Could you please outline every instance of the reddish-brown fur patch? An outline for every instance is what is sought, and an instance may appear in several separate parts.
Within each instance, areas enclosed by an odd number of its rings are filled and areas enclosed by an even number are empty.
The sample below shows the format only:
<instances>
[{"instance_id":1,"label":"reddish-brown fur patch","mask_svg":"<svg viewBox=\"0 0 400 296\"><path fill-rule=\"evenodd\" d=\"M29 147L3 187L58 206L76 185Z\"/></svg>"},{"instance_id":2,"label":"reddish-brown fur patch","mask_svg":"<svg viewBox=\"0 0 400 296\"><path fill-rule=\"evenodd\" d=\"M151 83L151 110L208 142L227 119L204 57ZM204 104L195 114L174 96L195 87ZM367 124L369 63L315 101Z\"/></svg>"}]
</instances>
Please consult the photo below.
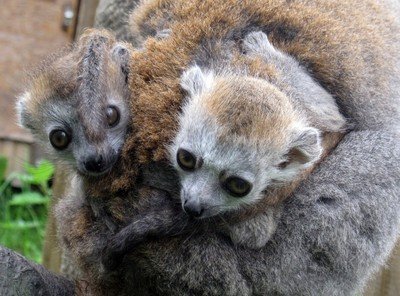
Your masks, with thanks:
<instances>
[{"instance_id":1,"label":"reddish-brown fur patch","mask_svg":"<svg viewBox=\"0 0 400 296\"><path fill-rule=\"evenodd\" d=\"M144 6L135 16L141 26L157 23L157 15L164 15L153 11L169 6L175 19L169 24L173 32L169 38L159 41L150 38L145 45L146 51L136 53L132 61L132 71L131 84L134 119L132 136L128 139L124 155L130 157L136 155L140 163L167 159L166 144L170 142L177 127L177 115L181 106L182 94L179 88L179 77L183 69L189 65L192 56L205 38L223 38L235 28L245 27L251 24L264 28L268 31L271 42L279 48L292 55L309 68L320 82L339 98L346 99L354 87L363 78L358 75L358 69L370 67L372 63L383 69L388 64L384 53L391 50L383 38L384 33L372 28L380 27L384 31L390 29L390 20L375 17L372 11L380 8L371 1L340 1L321 1L317 6L311 2L261 1L207 0L205 1L174 1L161 1L151 2L148 7ZM260 64L253 60L253 70L262 73L266 70L265 76L277 75L272 67L264 66L257 69ZM146 18L151 15L151 19Z\"/></svg>"}]
</instances>

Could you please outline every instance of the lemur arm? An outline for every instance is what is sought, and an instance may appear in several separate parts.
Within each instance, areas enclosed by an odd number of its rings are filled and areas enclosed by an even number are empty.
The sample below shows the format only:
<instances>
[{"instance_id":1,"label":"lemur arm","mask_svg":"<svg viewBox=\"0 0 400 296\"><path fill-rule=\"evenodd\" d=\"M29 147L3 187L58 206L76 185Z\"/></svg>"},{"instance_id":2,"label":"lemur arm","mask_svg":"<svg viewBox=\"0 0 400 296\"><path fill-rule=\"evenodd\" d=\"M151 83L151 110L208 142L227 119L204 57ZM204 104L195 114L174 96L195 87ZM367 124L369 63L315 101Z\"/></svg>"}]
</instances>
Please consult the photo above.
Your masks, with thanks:
<instances>
[{"instance_id":1,"label":"lemur arm","mask_svg":"<svg viewBox=\"0 0 400 296\"><path fill-rule=\"evenodd\" d=\"M152 238L178 235L183 233L188 228L191 222L186 214L182 210L178 201L171 198L167 192L154 189L154 193L146 201L146 206L140 208L140 210L131 222L117 233L111 237L102 253L102 264L105 270L113 270L120 265L125 255L132 251L139 244Z\"/></svg>"}]
</instances>

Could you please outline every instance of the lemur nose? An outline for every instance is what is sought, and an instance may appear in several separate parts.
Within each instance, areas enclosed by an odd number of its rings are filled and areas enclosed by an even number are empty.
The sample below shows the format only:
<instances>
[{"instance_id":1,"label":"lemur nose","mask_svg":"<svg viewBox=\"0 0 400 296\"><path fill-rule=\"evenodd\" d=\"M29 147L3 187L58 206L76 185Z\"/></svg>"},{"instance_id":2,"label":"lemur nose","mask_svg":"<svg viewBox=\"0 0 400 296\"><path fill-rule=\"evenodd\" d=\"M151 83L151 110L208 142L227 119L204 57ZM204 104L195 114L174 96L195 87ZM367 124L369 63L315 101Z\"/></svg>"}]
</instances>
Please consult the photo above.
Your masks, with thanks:
<instances>
[{"instance_id":1,"label":"lemur nose","mask_svg":"<svg viewBox=\"0 0 400 296\"><path fill-rule=\"evenodd\" d=\"M84 164L87 171L91 172L98 173L103 171L105 167L104 164L103 156L101 155L94 155L96 156L91 156L86 160Z\"/></svg>"},{"instance_id":2,"label":"lemur nose","mask_svg":"<svg viewBox=\"0 0 400 296\"><path fill-rule=\"evenodd\" d=\"M184 211L190 216L195 218L199 218L203 214L204 210L199 203L194 203L186 200L183 207Z\"/></svg>"}]
</instances>

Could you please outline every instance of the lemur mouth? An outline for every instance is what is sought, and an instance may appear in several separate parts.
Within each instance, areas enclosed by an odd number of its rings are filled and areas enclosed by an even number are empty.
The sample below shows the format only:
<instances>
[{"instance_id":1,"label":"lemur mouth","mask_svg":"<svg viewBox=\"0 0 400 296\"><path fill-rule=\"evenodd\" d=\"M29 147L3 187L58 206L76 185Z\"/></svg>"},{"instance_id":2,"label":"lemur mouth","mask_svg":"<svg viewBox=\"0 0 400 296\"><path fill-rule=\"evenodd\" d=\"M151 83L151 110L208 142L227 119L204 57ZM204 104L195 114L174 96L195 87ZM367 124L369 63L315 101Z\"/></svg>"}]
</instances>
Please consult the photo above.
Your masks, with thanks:
<instances>
[{"instance_id":1,"label":"lemur mouth","mask_svg":"<svg viewBox=\"0 0 400 296\"><path fill-rule=\"evenodd\" d=\"M104 175L110 172L111 171L113 166L111 164L111 166L104 170L99 172L96 172L84 170L79 170L80 174L81 174L88 177L99 177Z\"/></svg>"}]
</instances>

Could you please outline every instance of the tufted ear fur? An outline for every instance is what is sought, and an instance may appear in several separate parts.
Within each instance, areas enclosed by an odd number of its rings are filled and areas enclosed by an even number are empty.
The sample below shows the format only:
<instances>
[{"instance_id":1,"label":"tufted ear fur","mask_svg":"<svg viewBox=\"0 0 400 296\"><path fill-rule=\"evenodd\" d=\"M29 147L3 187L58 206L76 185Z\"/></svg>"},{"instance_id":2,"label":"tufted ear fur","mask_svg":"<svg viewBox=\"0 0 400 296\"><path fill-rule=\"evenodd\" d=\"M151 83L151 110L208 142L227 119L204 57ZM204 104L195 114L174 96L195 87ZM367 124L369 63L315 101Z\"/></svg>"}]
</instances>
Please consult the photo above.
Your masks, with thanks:
<instances>
[{"instance_id":1,"label":"tufted ear fur","mask_svg":"<svg viewBox=\"0 0 400 296\"><path fill-rule=\"evenodd\" d=\"M212 72L204 73L199 66L195 65L190 68L183 73L181 77L181 86L191 97L198 96L207 91L211 89L214 81L214 76Z\"/></svg>"},{"instance_id":2,"label":"tufted ear fur","mask_svg":"<svg viewBox=\"0 0 400 296\"><path fill-rule=\"evenodd\" d=\"M284 57L283 53L276 49L270 42L266 34L261 31L256 31L250 33L244 37L241 44L243 52L247 54L258 54L271 59L272 56L280 57Z\"/></svg>"},{"instance_id":3,"label":"tufted ear fur","mask_svg":"<svg viewBox=\"0 0 400 296\"><path fill-rule=\"evenodd\" d=\"M30 128L29 127L26 118L26 103L29 99L30 97L30 93L28 92L23 93L25 94L20 95L17 99L16 105L15 105L18 123L20 127Z\"/></svg>"},{"instance_id":4,"label":"tufted ear fur","mask_svg":"<svg viewBox=\"0 0 400 296\"><path fill-rule=\"evenodd\" d=\"M111 57L112 55L113 60L120 66L122 73L125 77L126 83L128 82L129 68L130 57L130 53L133 49L132 48L129 44L121 42L119 42L113 47Z\"/></svg>"},{"instance_id":5,"label":"tufted ear fur","mask_svg":"<svg viewBox=\"0 0 400 296\"><path fill-rule=\"evenodd\" d=\"M292 146L287 154L287 160L280 165L282 170L286 170L297 171L306 168L318 160L323 150L321 143L321 139L320 132L316 129L311 127L307 127L302 130L296 137L292 144Z\"/></svg>"}]
</instances>

